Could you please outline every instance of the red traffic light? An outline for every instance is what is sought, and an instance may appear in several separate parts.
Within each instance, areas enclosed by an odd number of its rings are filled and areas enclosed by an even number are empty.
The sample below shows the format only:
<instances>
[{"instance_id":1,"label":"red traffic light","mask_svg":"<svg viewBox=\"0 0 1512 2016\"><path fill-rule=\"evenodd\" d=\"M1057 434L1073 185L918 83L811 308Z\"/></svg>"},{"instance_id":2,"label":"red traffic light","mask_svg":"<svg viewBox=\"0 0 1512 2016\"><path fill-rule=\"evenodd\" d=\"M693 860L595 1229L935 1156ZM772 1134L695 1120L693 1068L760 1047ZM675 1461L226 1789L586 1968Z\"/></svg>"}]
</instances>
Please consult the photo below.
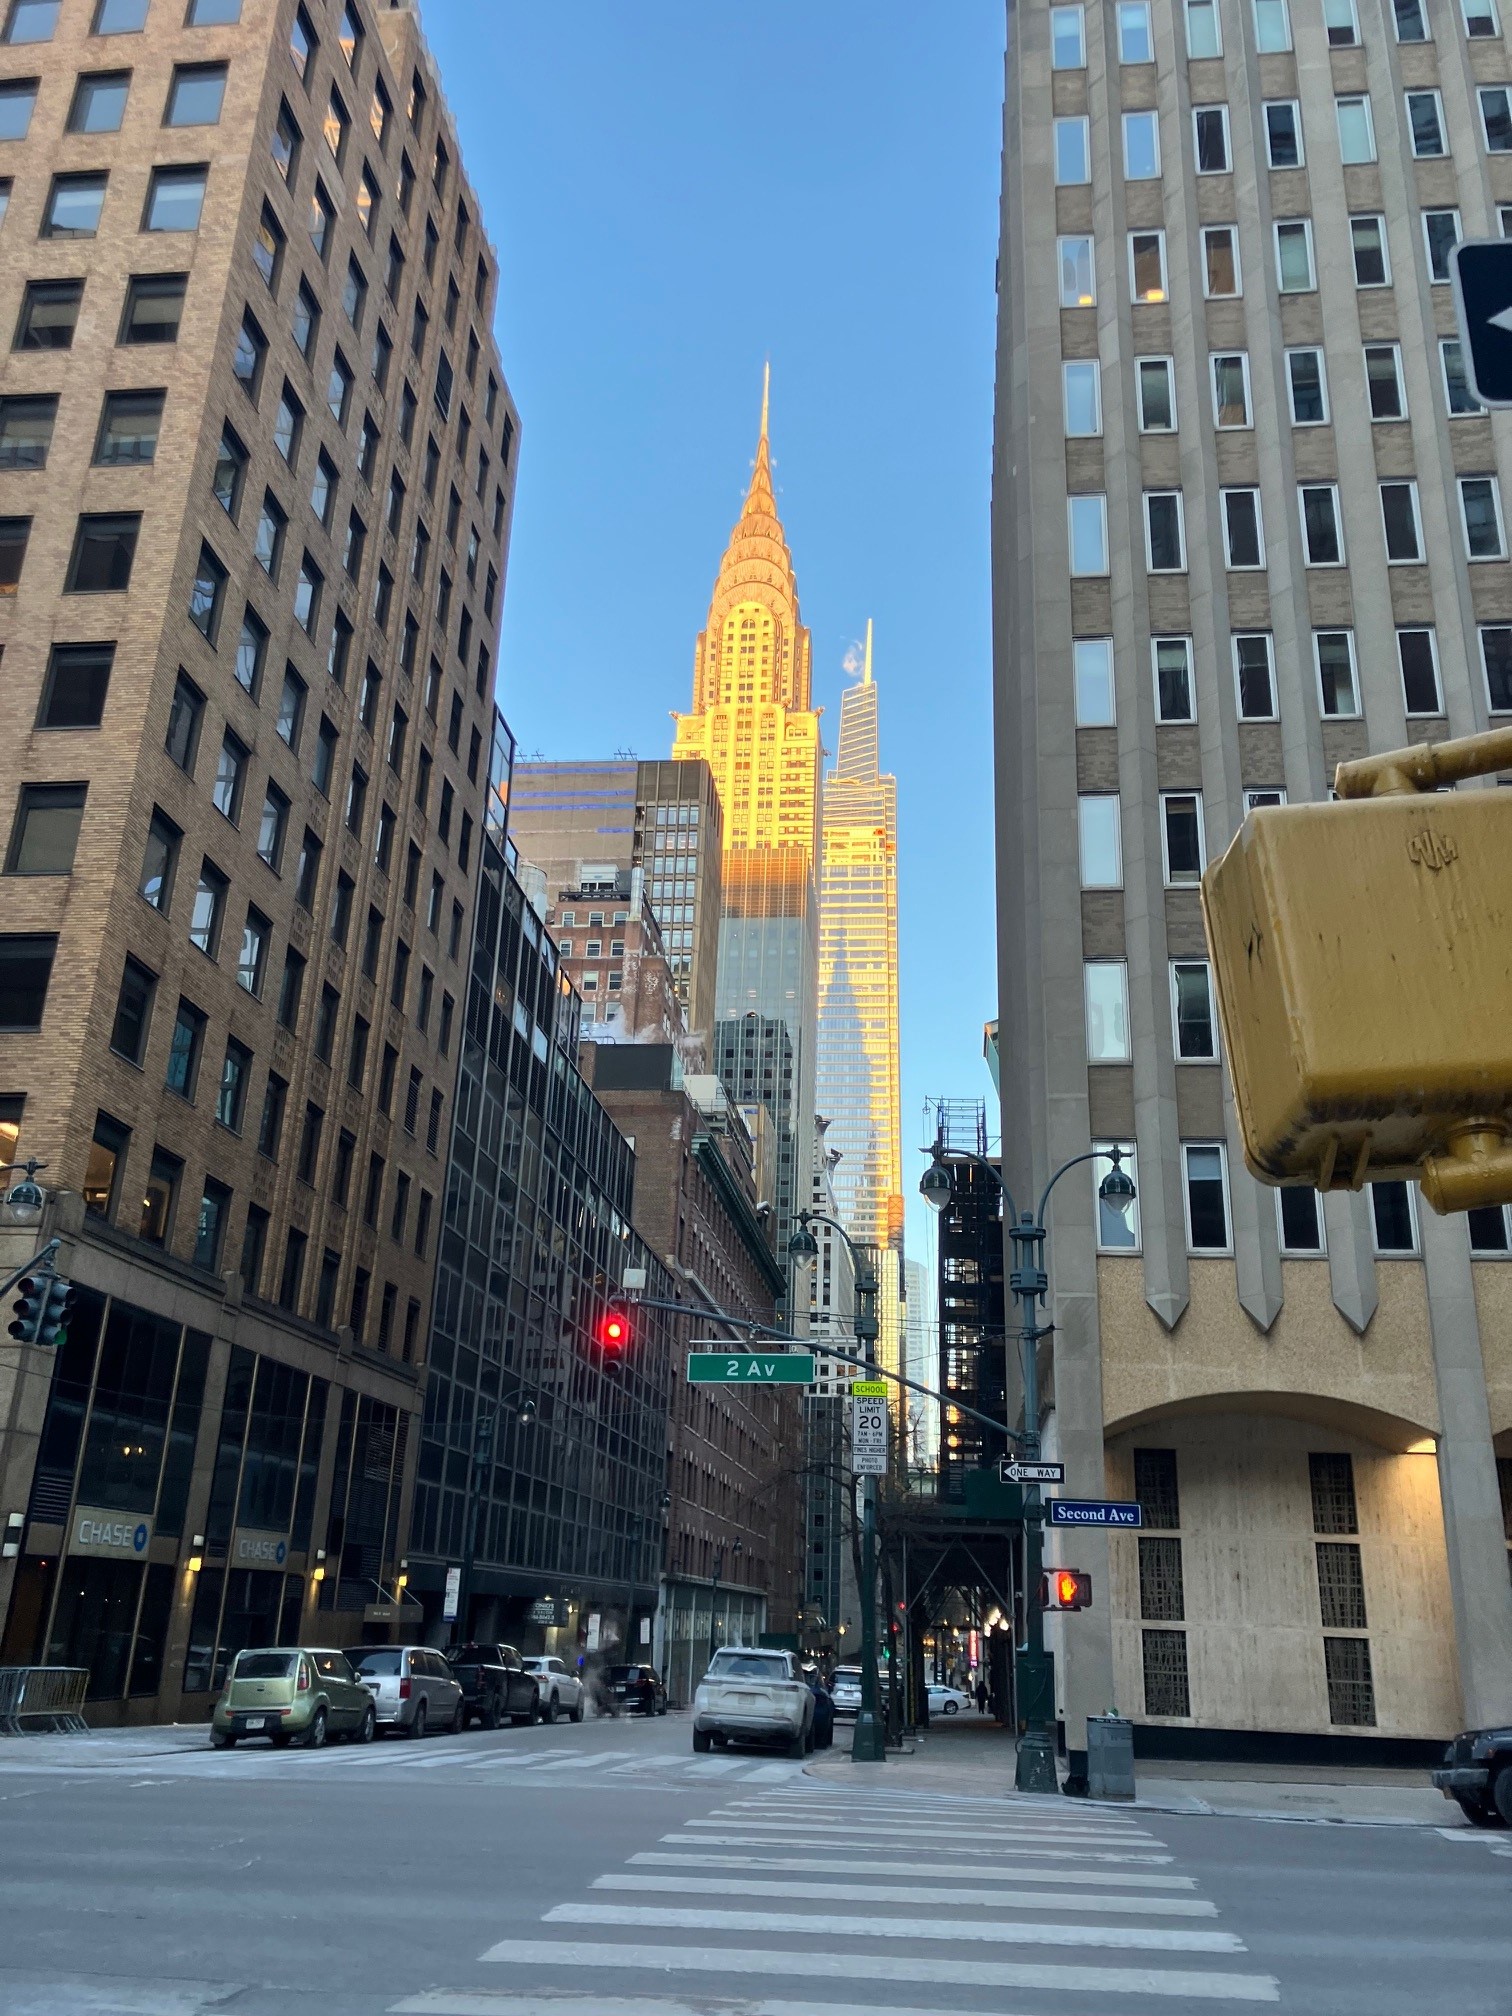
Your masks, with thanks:
<instances>
[{"instance_id":1,"label":"red traffic light","mask_svg":"<svg viewBox=\"0 0 1512 2016\"><path fill-rule=\"evenodd\" d=\"M1090 1606L1092 1595L1090 1574L1061 1567L1049 1571L1042 1577L1040 1593L1041 1607L1048 1611L1069 1611L1080 1610Z\"/></svg>"},{"instance_id":2,"label":"red traffic light","mask_svg":"<svg viewBox=\"0 0 1512 2016\"><path fill-rule=\"evenodd\" d=\"M606 1355L617 1356L626 1350L630 1341L631 1329L628 1314L622 1309L610 1308L601 1316L597 1328L597 1342Z\"/></svg>"}]
</instances>

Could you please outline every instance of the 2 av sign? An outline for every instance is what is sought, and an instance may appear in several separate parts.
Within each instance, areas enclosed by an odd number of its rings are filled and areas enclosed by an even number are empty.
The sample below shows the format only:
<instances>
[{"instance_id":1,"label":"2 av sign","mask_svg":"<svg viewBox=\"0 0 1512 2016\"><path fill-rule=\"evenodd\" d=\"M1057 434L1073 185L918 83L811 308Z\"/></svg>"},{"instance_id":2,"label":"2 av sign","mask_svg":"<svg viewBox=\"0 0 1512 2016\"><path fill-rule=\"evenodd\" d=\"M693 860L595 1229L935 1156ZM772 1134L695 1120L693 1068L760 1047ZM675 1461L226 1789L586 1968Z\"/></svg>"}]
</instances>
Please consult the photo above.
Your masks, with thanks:
<instances>
[{"instance_id":1,"label":"2 av sign","mask_svg":"<svg viewBox=\"0 0 1512 2016\"><path fill-rule=\"evenodd\" d=\"M815 1375L813 1354L800 1352L749 1353L695 1350L689 1353L686 1377L690 1383L740 1384L745 1383L812 1385Z\"/></svg>"}]
</instances>

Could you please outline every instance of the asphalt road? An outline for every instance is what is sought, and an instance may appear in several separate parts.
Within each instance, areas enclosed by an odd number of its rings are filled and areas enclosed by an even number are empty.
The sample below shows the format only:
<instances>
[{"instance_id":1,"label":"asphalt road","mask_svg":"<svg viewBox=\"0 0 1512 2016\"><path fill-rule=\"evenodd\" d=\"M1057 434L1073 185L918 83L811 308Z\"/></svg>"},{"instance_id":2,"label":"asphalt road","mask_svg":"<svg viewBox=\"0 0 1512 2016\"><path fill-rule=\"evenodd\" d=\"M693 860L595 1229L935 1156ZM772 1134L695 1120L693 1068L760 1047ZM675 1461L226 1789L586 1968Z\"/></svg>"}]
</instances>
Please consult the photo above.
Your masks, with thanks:
<instances>
[{"instance_id":1,"label":"asphalt road","mask_svg":"<svg viewBox=\"0 0 1512 2016\"><path fill-rule=\"evenodd\" d=\"M896 1789L884 1765L839 1785L815 1783L796 1763L746 1752L694 1758L684 1715L647 1723L622 1720L306 1752L210 1752L200 1737L156 1731L0 1742L0 2016L651 2016L1140 2016L1237 2016L1258 2003L1306 2016L1506 2016L1512 2005L1512 1836L1173 1816L995 1796L964 1799Z\"/></svg>"}]
</instances>

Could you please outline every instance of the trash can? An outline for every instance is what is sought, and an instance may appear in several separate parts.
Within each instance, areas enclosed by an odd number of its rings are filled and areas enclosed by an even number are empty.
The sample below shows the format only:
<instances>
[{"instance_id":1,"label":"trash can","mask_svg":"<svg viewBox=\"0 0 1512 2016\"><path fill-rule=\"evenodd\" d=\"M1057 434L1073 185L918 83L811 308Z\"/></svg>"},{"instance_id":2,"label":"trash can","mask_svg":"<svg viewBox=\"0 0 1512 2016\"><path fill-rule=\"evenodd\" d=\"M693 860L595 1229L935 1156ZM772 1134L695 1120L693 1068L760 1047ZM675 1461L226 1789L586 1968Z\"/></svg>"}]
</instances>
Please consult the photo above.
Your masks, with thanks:
<instances>
[{"instance_id":1,"label":"trash can","mask_svg":"<svg viewBox=\"0 0 1512 2016\"><path fill-rule=\"evenodd\" d=\"M1114 1714L1087 1719L1088 1798L1109 1800L1134 1799L1135 1791L1132 1721Z\"/></svg>"}]
</instances>

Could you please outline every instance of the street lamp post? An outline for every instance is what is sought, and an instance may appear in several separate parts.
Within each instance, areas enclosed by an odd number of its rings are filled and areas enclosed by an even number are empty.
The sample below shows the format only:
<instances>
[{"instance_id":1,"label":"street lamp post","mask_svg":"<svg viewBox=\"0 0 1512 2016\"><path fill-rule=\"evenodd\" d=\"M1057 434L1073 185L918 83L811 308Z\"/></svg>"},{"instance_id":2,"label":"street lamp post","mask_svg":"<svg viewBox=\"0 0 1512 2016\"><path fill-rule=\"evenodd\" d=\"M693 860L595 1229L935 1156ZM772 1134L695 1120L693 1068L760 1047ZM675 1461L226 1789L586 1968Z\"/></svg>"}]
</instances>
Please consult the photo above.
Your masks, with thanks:
<instances>
[{"instance_id":1,"label":"street lamp post","mask_svg":"<svg viewBox=\"0 0 1512 2016\"><path fill-rule=\"evenodd\" d=\"M1008 1215L1014 1262L1008 1283L1019 1302L1024 1428L1016 1437L1006 1422L1019 1456L1029 1464L1040 1457L1040 1412L1037 1345L1043 1334L1036 1318L1047 1294L1045 1213L1052 1187L1071 1168L1102 1157L1105 1151L1091 1151L1071 1158L1053 1174L1041 1195L1037 1215L1019 1214L999 1168L983 1156L966 1150L948 1149L939 1136L930 1150L931 1162L920 1182L920 1192L932 1209L942 1213L954 1193L948 1163L965 1162L983 1168L999 1186ZM1016 1660L1015 1701L1025 1704L1025 1731L1017 1746L1016 1790L1053 1793L1058 1790L1052 1729L1053 1702L1047 1702L1051 1682L1044 1641L1044 1615L1039 1601L1042 1571L1044 1508L1038 1483L1023 1486L1025 1643ZM1098 1187L1100 1200L1125 1214L1136 1197L1134 1183L1121 1166L1121 1151L1115 1146L1105 1153L1113 1166Z\"/></svg>"},{"instance_id":2,"label":"street lamp post","mask_svg":"<svg viewBox=\"0 0 1512 2016\"><path fill-rule=\"evenodd\" d=\"M877 1682L877 1596L876 1477L868 1474L863 1481L861 1576L861 1702L854 1725L851 1760L861 1762L885 1761L885 1731L879 1710ZM860 1248L841 1224L827 1215L805 1210L798 1213L798 1228L789 1240L789 1254L796 1259L815 1259L820 1249L810 1226L824 1223L845 1242L856 1268L855 1289L857 1305L853 1331L869 1366L874 1364L878 1325L876 1305L878 1282L868 1250Z\"/></svg>"}]
</instances>

